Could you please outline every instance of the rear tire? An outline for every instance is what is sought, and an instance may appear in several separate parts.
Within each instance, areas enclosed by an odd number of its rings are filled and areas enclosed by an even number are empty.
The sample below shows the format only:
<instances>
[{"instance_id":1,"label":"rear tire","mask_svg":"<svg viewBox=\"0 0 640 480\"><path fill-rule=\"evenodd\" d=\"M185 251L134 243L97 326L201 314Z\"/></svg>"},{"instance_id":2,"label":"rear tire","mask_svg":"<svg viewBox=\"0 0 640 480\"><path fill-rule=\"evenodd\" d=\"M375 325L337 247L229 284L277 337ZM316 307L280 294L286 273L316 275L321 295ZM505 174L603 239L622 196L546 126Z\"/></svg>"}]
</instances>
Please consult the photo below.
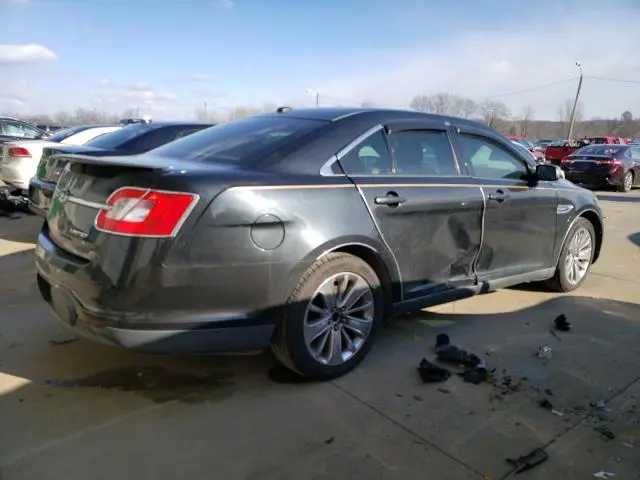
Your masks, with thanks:
<instances>
[{"instance_id":1,"label":"rear tire","mask_svg":"<svg viewBox=\"0 0 640 480\"><path fill-rule=\"evenodd\" d=\"M316 380L327 380L343 375L358 365L368 353L376 337L383 320L385 303L381 283L373 268L356 256L345 253L330 253L312 264L302 277L284 307L284 313L271 342L271 349L277 359L285 366L303 376Z\"/></svg>"},{"instance_id":2,"label":"rear tire","mask_svg":"<svg viewBox=\"0 0 640 480\"><path fill-rule=\"evenodd\" d=\"M595 251L596 239L595 230L591 222L585 218L581 217L576 220L566 238L565 242L562 247L554 276L546 282L547 286L554 291L563 293L570 292L579 288L587 277L592 263Z\"/></svg>"},{"instance_id":3,"label":"rear tire","mask_svg":"<svg viewBox=\"0 0 640 480\"><path fill-rule=\"evenodd\" d=\"M622 184L617 187L618 192L628 193L632 189L634 178L633 172L629 171L624 175L623 179Z\"/></svg>"}]
</instances>

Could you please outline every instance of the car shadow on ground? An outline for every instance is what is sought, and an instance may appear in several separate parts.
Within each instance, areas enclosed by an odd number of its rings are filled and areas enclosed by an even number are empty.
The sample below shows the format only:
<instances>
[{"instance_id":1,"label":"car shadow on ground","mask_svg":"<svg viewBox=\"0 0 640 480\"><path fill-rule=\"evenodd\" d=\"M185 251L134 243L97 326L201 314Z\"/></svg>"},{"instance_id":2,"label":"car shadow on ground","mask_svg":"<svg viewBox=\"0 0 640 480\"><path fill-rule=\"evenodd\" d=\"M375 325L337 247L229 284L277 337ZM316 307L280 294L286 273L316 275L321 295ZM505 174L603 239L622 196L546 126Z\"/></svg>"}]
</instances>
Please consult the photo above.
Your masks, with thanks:
<instances>
[{"instance_id":1,"label":"car shadow on ground","mask_svg":"<svg viewBox=\"0 0 640 480\"><path fill-rule=\"evenodd\" d=\"M4 216L0 215L0 239L17 243L23 243L33 245L41 228L43 220L39 216L23 213L17 213L10 216Z\"/></svg>"},{"instance_id":2,"label":"car shadow on ground","mask_svg":"<svg viewBox=\"0 0 640 480\"><path fill-rule=\"evenodd\" d=\"M629 237L628 237L631 242L638 246L640 246L640 232L636 232L636 233L629 235Z\"/></svg>"},{"instance_id":3,"label":"car shadow on ground","mask_svg":"<svg viewBox=\"0 0 640 480\"><path fill-rule=\"evenodd\" d=\"M597 194L598 200L603 201L617 202L626 203L636 203L640 202L640 195L627 195L629 196L621 195L617 195Z\"/></svg>"},{"instance_id":4,"label":"car shadow on ground","mask_svg":"<svg viewBox=\"0 0 640 480\"><path fill-rule=\"evenodd\" d=\"M28 322L28 335L18 329L2 332L2 373L17 380L0 397L0 410L8 414L0 423L5 438L13 438L26 449L32 435L45 444L50 430L72 442L71 424L86 431L92 425L122 418L153 405L195 406L212 409L219 415L250 399L254 406L243 416L265 416L280 396L319 395L334 386L427 439L439 449L498 479L507 472L503 457L541 447L555 448L553 442L580 424L589 422L597 401L611 402L637 379L640 369L640 305L578 296L561 296L531 307L506 313L476 314L441 314L421 312L396 318L386 324L368 358L353 372L327 384L301 383L296 376L274 378L275 363L269 355L175 357L142 355L74 339L37 305L29 312L12 311L5 319L9 322ZM481 355L494 375L492 383L481 385L468 384L454 375L446 383L422 384L416 368L421 356L437 363L433 350L436 334L447 333L455 345ZM630 414L638 422L637 413L620 410L610 414L609 427L624 439L640 434L637 423L625 424ZM561 450L554 454L554 468L559 467L571 479L577 452L569 454ZM553 319L563 312L573 325L570 332L553 332ZM0 449L8 450L8 466L20 464L21 451L0 439ZM550 400L562 418L537 405L542 397ZM551 346L551 359L539 359L536 354L541 344ZM33 433L19 433L20 420L28 417ZM624 469L639 469L640 458L626 461ZM73 446L75 455L83 455L81 443ZM324 411L343 408L338 404L323 406ZM455 373L456 365L439 364ZM211 444L223 441L212 433ZM304 415L323 415L322 411L310 412ZM127 422L117 428L127 430ZM428 405L426 413L418 408ZM161 415L156 422L166 421Z\"/></svg>"}]
</instances>

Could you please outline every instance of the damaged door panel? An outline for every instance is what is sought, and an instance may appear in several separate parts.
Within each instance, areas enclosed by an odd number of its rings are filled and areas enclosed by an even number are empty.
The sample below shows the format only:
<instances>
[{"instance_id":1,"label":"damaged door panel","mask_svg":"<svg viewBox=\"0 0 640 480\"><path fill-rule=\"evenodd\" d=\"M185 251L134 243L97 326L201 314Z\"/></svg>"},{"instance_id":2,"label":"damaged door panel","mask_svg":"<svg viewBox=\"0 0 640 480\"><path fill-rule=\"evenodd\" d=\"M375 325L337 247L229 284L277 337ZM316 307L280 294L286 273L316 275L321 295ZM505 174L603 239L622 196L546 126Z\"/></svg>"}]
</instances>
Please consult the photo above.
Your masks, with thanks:
<instances>
[{"instance_id":1,"label":"damaged door panel","mask_svg":"<svg viewBox=\"0 0 640 480\"><path fill-rule=\"evenodd\" d=\"M531 177L536 168L509 145L498 138L490 138L472 127L467 126L458 131L457 140L467 173L476 185L482 188L486 203L482 246L476 264L476 273L479 281L504 278L541 271L552 267L557 224L557 193L554 187L546 182L535 183Z\"/></svg>"},{"instance_id":2,"label":"damaged door panel","mask_svg":"<svg viewBox=\"0 0 640 480\"><path fill-rule=\"evenodd\" d=\"M482 232L482 214L484 203L481 189L461 178L447 134L448 126L443 121L415 124L389 125L388 134L381 128L340 155L340 164L357 186L382 236L396 259L402 278L404 301L475 283L473 267L480 248Z\"/></svg>"}]
</instances>

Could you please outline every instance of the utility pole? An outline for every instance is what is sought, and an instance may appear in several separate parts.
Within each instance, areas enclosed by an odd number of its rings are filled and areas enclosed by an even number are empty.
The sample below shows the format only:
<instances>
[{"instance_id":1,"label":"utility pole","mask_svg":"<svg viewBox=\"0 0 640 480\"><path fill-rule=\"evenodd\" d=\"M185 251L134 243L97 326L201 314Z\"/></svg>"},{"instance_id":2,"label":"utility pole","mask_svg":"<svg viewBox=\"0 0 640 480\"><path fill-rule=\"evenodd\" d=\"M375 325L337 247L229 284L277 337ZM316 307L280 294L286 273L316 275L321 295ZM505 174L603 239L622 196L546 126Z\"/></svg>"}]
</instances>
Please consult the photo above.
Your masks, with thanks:
<instances>
[{"instance_id":1,"label":"utility pole","mask_svg":"<svg viewBox=\"0 0 640 480\"><path fill-rule=\"evenodd\" d=\"M319 92L313 89L308 88L304 90L315 97L315 106L318 107L319 107Z\"/></svg>"},{"instance_id":2,"label":"utility pole","mask_svg":"<svg viewBox=\"0 0 640 480\"><path fill-rule=\"evenodd\" d=\"M583 73L582 66L580 62L576 62L576 66L578 67L580 74L577 90L571 113L570 120L570 124L567 139L571 140L573 133L574 126L575 120L575 116L579 98L580 93L583 80Z\"/></svg>"},{"instance_id":3,"label":"utility pole","mask_svg":"<svg viewBox=\"0 0 640 480\"><path fill-rule=\"evenodd\" d=\"M207 103L205 100L204 105L204 113L206 119L207 116Z\"/></svg>"}]
</instances>

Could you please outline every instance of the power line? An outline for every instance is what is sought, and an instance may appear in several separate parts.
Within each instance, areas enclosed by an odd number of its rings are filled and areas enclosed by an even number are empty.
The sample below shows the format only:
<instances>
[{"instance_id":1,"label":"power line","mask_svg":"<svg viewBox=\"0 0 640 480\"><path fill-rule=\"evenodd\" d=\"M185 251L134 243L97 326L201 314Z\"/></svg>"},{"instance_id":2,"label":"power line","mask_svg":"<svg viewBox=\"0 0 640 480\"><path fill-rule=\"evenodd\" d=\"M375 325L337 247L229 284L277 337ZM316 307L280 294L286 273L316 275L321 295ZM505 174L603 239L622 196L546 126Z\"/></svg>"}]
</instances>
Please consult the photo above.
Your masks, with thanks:
<instances>
[{"instance_id":1,"label":"power line","mask_svg":"<svg viewBox=\"0 0 640 480\"><path fill-rule=\"evenodd\" d=\"M640 84L640 80L622 79L620 79L604 77L585 75L585 79L586 78L597 80L615 82L621 83Z\"/></svg>"},{"instance_id":2,"label":"power line","mask_svg":"<svg viewBox=\"0 0 640 480\"><path fill-rule=\"evenodd\" d=\"M511 91L511 92L494 95L492 95L485 98L489 98L488 99L508 96L540 90L559 85L575 81L579 77L572 77L567 79L543 85L528 88L516 91Z\"/></svg>"}]
</instances>

